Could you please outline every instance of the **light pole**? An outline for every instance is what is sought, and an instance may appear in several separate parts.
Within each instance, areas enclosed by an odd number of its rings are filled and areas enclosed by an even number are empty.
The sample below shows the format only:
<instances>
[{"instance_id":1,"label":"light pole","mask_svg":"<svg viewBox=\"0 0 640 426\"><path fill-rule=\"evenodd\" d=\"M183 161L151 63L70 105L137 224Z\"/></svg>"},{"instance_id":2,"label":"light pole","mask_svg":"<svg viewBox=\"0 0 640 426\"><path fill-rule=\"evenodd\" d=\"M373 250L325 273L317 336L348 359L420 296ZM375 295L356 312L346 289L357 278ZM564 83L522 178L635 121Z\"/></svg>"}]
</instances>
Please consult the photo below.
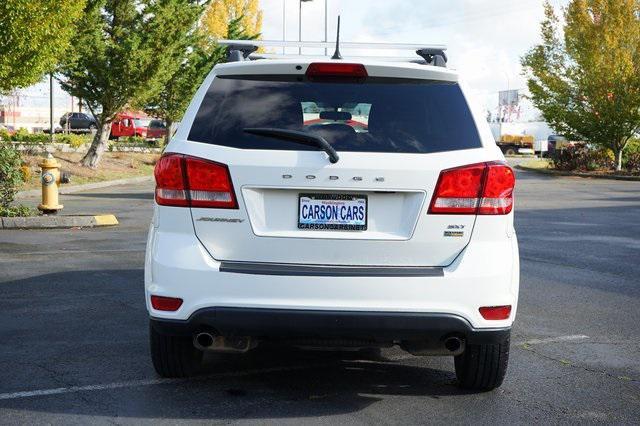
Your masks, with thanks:
<instances>
[{"instance_id":1,"label":"light pole","mask_svg":"<svg viewBox=\"0 0 640 426\"><path fill-rule=\"evenodd\" d=\"M283 19L282 38L282 42L286 41L286 0L282 0L282 13ZM283 56L286 52L286 49L283 45Z\"/></svg>"},{"instance_id":2,"label":"light pole","mask_svg":"<svg viewBox=\"0 0 640 426\"><path fill-rule=\"evenodd\" d=\"M301 42L302 40L302 25L301 27L302 21L302 3L305 2L309 2L313 0L299 0L299 40L297 41ZM301 55L301 45L299 48L299 55Z\"/></svg>"},{"instance_id":3,"label":"light pole","mask_svg":"<svg viewBox=\"0 0 640 426\"><path fill-rule=\"evenodd\" d=\"M324 21L325 26L324 31L324 43L328 42L328 32L327 34L328 26L328 0L325 0L324 18L325 22ZM325 56L329 55L328 54L328 50L326 46L325 48Z\"/></svg>"},{"instance_id":4,"label":"light pole","mask_svg":"<svg viewBox=\"0 0 640 426\"><path fill-rule=\"evenodd\" d=\"M54 132L53 115L54 115L53 110L54 101L53 100L53 73L49 73L49 91L50 91L49 95L50 99L49 98L50 104L50 112L49 116L50 120L50 127L49 129L50 133L49 137L50 141L50 143L53 143L54 138L53 136Z\"/></svg>"}]
</instances>

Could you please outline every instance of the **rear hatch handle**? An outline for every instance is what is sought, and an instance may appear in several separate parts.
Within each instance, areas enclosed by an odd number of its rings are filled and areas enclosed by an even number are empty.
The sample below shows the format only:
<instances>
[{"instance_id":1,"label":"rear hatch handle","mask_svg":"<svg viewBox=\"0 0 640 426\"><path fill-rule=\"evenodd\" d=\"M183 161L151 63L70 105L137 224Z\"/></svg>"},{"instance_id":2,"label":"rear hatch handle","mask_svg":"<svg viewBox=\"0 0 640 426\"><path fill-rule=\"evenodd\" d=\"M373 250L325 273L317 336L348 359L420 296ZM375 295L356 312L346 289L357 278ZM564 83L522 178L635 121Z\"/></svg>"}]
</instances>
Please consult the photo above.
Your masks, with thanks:
<instances>
[{"instance_id":1,"label":"rear hatch handle","mask_svg":"<svg viewBox=\"0 0 640 426\"><path fill-rule=\"evenodd\" d=\"M318 147L325 151L329 157L330 162L334 164L340 160L337 152L330 144L327 140L320 136L311 134L301 131L286 129L262 127L257 128L244 128L243 131L249 133L257 135L278 138L309 146L313 146Z\"/></svg>"}]
</instances>

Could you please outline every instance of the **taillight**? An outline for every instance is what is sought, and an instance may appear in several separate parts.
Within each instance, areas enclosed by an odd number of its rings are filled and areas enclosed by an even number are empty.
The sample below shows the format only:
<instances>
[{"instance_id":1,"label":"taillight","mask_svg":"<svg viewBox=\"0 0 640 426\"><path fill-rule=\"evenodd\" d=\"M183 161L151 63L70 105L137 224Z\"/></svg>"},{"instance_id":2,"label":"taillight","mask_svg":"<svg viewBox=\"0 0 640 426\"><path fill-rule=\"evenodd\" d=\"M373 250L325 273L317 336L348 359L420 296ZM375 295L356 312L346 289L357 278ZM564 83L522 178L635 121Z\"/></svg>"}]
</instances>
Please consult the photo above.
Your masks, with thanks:
<instances>
[{"instance_id":1,"label":"taillight","mask_svg":"<svg viewBox=\"0 0 640 426\"><path fill-rule=\"evenodd\" d=\"M515 184L515 177L513 169L506 164L498 163L488 163L487 166L485 182L479 207L478 214L489 215L494 215L507 214L511 212L513 205L513 192Z\"/></svg>"},{"instance_id":2,"label":"taillight","mask_svg":"<svg viewBox=\"0 0 640 426\"><path fill-rule=\"evenodd\" d=\"M183 299L170 297L152 295L150 298L153 309L163 311L177 311L183 303Z\"/></svg>"},{"instance_id":3,"label":"taillight","mask_svg":"<svg viewBox=\"0 0 640 426\"><path fill-rule=\"evenodd\" d=\"M363 64L345 63L338 62L334 63L333 62L327 63L316 63L318 62L309 64L305 75L310 78L317 77L336 77L359 78L366 78L368 74Z\"/></svg>"},{"instance_id":4,"label":"taillight","mask_svg":"<svg viewBox=\"0 0 640 426\"><path fill-rule=\"evenodd\" d=\"M229 171L226 165L198 158L180 154L170 154L161 157L156 166L154 172L156 183L155 199L159 205L187 207L216 208L225 208L234 209L238 208Z\"/></svg>"},{"instance_id":5,"label":"taillight","mask_svg":"<svg viewBox=\"0 0 640 426\"><path fill-rule=\"evenodd\" d=\"M183 162L184 159L182 155L167 155L160 158L155 166L154 173L156 184L155 196L156 202L160 205L188 207L187 189L185 184L184 167Z\"/></svg>"},{"instance_id":6,"label":"taillight","mask_svg":"<svg viewBox=\"0 0 640 426\"><path fill-rule=\"evenodd\" d=\"M469 165L442 171L439 177L429 210L430 214L462 214L501 215L510 213L513 206L513 191L515 184L515 176L513 170L507 164L500 162L490 162Z\"/></svg>"},{"instance_id":7,"label":"taillight","mask_svg":"<svg viewBox=\"0 0 640 426\"><path fill-rule=\"evenodd\" d=\"M480 307L479 310L480 313L485 320L504 320L509 318L511 311L511 305L506 305L503 306Z\"/></svg>"}]
</instances>

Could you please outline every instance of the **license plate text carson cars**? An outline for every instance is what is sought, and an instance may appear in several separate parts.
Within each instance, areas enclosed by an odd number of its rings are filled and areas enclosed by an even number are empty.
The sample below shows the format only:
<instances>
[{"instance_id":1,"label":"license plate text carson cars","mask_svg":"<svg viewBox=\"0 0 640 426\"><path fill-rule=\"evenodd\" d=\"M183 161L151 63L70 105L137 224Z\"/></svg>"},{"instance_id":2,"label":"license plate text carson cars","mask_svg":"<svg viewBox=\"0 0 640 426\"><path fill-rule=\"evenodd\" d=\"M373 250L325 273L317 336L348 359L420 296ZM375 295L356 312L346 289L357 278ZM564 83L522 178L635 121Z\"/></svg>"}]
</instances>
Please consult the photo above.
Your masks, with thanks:
<instances>
[{"instance_id":1,"label":"license plate text carson cars","mask_svg":"<svg viewBox=\"0 0 640 426\"><path fill-rule=\"evenodd\" d=\"M367 197L363 195L337 194L300 194L299 203L298 228L303 229L334 230L367 230Z\"/></svg>"}]
</instances>

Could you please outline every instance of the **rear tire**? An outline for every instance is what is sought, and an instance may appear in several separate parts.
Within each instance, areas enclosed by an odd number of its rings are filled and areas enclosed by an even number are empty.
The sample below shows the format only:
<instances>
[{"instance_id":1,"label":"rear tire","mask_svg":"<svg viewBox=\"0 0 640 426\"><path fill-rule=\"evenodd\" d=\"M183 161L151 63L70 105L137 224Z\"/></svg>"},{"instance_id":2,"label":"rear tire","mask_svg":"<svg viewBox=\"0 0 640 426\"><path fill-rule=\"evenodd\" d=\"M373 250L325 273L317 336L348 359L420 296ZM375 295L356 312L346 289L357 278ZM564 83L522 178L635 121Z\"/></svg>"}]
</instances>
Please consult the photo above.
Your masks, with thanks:
<instances>
[{"instance_id":1,"label":"rear tire","mask_svg":"<svg viewBox=\"0 0 640 426\"><path fill-rule=\"evenodd\" d=\"M195 348L191 338L187 336L177 336L165 335L157 332L151 324L149 329L150 337L150 347L152 360L155 370L160 376L168 378L179 378L192 376L197 373L202 362L203 352Z\"/></svg>"},{"instance_id":2,"label":"rear tire","mask_svg":"<svg viewBox=\"0 0 640 426\"><path fill-rule=\"evenodd\" d=\"M489 391L498 387L502 384L507 369L509 356L510 338L508 337L500 343L489 344L467 345L465 350L461 355L455 356L455 368L458 384L461 388L476 391Z\"/></svg>"}]
</instances>

